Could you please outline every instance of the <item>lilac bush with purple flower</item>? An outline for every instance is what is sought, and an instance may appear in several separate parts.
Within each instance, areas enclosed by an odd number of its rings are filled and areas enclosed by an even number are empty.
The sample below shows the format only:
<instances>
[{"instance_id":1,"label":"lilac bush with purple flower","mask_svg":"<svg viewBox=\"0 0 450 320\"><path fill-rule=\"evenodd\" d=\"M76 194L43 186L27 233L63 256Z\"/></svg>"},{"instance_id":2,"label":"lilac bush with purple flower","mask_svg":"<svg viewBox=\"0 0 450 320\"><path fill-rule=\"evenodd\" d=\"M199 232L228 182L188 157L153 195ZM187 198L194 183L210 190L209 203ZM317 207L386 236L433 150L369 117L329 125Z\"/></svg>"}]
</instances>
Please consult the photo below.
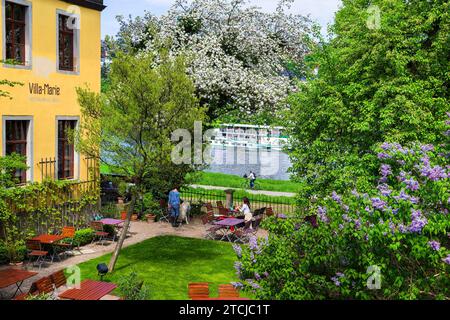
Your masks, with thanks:
<instances>
[{"instance_id":1,"label":"lilac bush with purple flower","mask_svg":"<svg viewBox=\"0 0 450 320\"><path fill-rule=\"evenodd\" d=\"M378 182L368 190L358 190L353 188L347 192L332 192L329 196L317 200L295 219L291 218L283 220L272 218L266 220L263 226L270 232L269 241L262 245L253 239L248 247L242 248L242 277L245 289L253 290L259 298L270 299L450 299L450 159L449 143L437 146L418 144L405 146L395 143L384 143L376 152L379 158L379 175L373 180ZM368 270L369 266L379 266L383 284L380 290L367 289ZM302 222L304 217L315 213L318 217L318 229ZM255 291L255 282L261 287ZM266 272L271 275L262 278Z\"/></svg>"}]
</instances>

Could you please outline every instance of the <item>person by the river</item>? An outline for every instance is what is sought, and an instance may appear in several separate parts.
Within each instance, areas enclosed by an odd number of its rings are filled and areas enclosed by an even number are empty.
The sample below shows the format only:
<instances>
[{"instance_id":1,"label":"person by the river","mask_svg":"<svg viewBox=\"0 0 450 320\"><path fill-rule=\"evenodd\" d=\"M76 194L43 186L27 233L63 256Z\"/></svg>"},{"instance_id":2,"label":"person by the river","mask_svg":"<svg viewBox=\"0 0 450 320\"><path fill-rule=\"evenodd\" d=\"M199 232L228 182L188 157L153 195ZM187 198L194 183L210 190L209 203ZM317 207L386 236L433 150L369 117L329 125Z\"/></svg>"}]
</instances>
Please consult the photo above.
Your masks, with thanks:
<instances>
[{"instance_id":1,"label":"person by the river","mask_svg":"<svg viewBox=\"0 0 450 320\"><path fill-rule=\"evenodd\" d=\"M255 185L256 177L255 173L252 171L251 170L248 176L249 181L250 179L250 188L253 189Z\"/></svg>"}]
</instances>

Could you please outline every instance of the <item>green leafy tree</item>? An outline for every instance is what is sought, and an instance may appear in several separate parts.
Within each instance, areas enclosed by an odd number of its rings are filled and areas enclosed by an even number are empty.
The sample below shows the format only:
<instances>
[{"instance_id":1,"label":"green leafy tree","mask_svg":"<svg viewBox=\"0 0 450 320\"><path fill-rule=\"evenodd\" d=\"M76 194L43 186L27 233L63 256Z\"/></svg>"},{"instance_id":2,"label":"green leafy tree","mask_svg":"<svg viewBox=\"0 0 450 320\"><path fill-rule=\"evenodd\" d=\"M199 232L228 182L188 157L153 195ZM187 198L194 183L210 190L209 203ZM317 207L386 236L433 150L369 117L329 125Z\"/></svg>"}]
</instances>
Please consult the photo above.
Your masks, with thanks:
<instances>
[{"instance_id":1,"label":"green leafy tree","mask_svg":"<svg viewBox=\"0 0 450 320\"><path fill-rule=\"evenodd\" d=\"M174 144L171 140L172 133L177 129L194 129L194 121L203 121L205 117L205 110L199 106L193 83L186 74L186 69L182 57L171 59L165 54L163 60L155 67L153 56L149 55L118 54L112 63L110 77L110 90L105 94L98 94L85 89L77 89L82 115L80 130L75 134L77 148L85 154L98 158L115 172L126 177L130 183L131 201L128 207L128 213L124 228L127 229L137 201L147 190L147 181L153 181L161 169L176 168L171 159L171 154ZM113 270L125 238L125 231L118 242L108 269ZM190 166L185 169L193 170L195 166Z\"/></svg>"},{"instance_id":2,"label":"green leafy tree","mask_svg":"<svg viewBox=\"0 0 450 320\"><path fill-rule=\"evenodd\" d=\"M319 73L301 85L298 92L290 97L291 111L288 118L291 125L293 170L299 180L306 179L309 185L302 193L303 198L319 193L356 187L363 190L369 187L376 171L374 147L383 141L437 143L442 141L443 121L449 108L449 79L450 61L449 20L450 6L448 1L358 0L344 0L341 9L337 12L335 22L331 28L332 36L328 42L324 41L310 58L310 62L317 67Z\"/></svg>"}]
</instances>

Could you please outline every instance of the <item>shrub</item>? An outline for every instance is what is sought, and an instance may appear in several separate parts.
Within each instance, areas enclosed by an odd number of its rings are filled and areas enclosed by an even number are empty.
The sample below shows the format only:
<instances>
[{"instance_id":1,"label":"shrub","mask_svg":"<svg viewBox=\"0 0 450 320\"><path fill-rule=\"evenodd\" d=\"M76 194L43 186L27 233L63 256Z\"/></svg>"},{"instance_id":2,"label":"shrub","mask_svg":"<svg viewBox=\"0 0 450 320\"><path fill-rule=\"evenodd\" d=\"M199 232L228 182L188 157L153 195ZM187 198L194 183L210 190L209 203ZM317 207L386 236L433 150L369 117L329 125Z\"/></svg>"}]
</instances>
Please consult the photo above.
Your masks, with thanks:
<instances>
[{"instance_id":1,"label":"shrub","mask_svg":"<svg viewBox=\"0 0 450 320\"><path fill-rule=\"evenodd\" d=\"M75 243L81 246L91 243L94 237L94 230L87 228L88 229L83 229L76 231L75 235L74 242Z\"/></svg>"},{"instance_id":2,"label":"shrub","mask_svg":"<svg viewBox=\"0 0 450 320\"><path fill-rule=\"evenodd\" d=\"M376 178L377 182L367 193L361 193L356 190L349 191L342 195L334 192L328 197L318 200L308 210L308 215L313 215L318 223L307 223L302 216L292 219L270 218L264 225L271 235L264 241L251 240L249 246L243 247L234 246L240 260L234 265L242 281L235 285L254 291L259 298L268 299L450 299L450 218L449 214L450 192L449 143L437 146L414 144L408 148L396 143L384 143L378 149L377 157L379 172Z\"/></svg>"},{"instance_id":3,"label":"shrub","mask_svg":"<svg viewBox=\"0 0 450 320\"><path fill-rule=\"evenodd\" d=\"M26 257L26 251L27 251L23 241L18 241L14 243L8 243L5 241L0 241L0 264L5 264L11 262L19 262L23 261Z\"/></svg>"},{"instance_id":4,"label":"shrub","mask_svg":"<svg viewBox=\"0 0 450 320\"><path fill-rule=\"evenodd\" d=\"M100 211L102 216L106 218L117 218L119 215L119 210L116 204L114 204L110 203L102 207Z\"/></svg>"},{"instance_id":5,"label":"shrub","mask_svg":"<svg viewBox=\"0 0 450 320\"><path fill-rule=\"evenodd\" d=\"M118 289L122 296L126 300L148 300L150 293L149 287L145 286L143 281L139 281L137 272L134 271L129 274L121 277L118 281Z\"/></svg>"}]
</instances>

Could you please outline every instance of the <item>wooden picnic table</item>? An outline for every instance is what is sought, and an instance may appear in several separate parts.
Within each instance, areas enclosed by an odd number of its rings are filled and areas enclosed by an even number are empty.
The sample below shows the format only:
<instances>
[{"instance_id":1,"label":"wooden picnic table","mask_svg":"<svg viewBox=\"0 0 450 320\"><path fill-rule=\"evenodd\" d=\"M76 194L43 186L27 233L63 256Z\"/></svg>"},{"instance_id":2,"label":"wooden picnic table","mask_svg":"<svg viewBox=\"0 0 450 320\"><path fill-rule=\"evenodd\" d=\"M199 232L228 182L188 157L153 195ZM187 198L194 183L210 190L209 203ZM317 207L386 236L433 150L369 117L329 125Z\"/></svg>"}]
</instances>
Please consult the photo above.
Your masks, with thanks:
<instances>
[{"instance_id":1,"label":"wooden picnic table","mask_svg":"<svg viewBox=\"0 0 450 320\"><path fill-rule=\"evenodd\" d=\"M50 246L52 251L50 255L52 264L56 256L59 260L57 249L54 248L54 245L60 241L69 237L62 235L55 235L43 234L30 239L36 241L40 241L41 244L44 245Z\"/></svg>"},{"instance_id":2,"label":"wooden picnic table","mask_svg":"<svg viewBox=\"0 0 450 320\"><path fill-rule=\"evenodd\" d=\"M17 288L14 294L11 298L13 298L19 291L22 293L21 287L24 281L38 274L37 272L31 272L26 270L9 268L10 269L1 270L0 273L0 289L6 288L15 284Z\"/></svg>"},{"instance_id":3,"label":"wooden picnic table","mask_svg":"<svg viewBox=\"0 0 450 320\"><path fill-rule=\"evenodd\" d=\"M75 289L70 289L60 294L59 293L59 297L63 299L76 300L99 300L103 297L107 295L117 287L115 284L111 283L104 282L91 280L84 280L81 284L79 289L73 288Z\"/></svg>"},{"instance_id":4,"label":"wooden picnic table","mask_svg":"<svg viewBox=\"0 0 450 320\"><path fill-rule=\"evenodd\" d=\"M30 240L40 241L42 245L43 244L51 245L64 239L68 237L67 236L61 235L56 235L42 234L44 235L40 235L33 238Z\"/></svg>"}]
</instances>

